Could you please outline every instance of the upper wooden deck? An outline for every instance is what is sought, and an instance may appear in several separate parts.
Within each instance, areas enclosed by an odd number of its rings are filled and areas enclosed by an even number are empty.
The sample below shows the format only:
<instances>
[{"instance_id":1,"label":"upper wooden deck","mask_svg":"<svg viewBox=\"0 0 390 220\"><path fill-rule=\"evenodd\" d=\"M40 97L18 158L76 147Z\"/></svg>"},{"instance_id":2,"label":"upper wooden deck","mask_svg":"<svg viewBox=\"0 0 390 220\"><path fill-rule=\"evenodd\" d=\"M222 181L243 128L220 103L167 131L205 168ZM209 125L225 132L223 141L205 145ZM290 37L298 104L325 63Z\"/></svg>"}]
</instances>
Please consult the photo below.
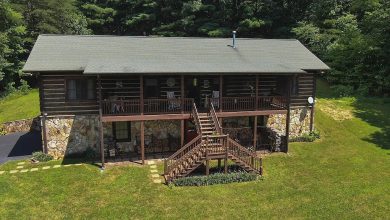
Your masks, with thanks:
<instances>
[{"instance_id":1,"label":"upper wooden deck","mask_svg":"<svg viewBox=\"0 0 390 220\"><path fill-rule=\"evenodd\" d=\"M196 103L200 111L208 108L207 103L212 102L219 117L249 116L286 113L288 108L307 106L307 97L314 96L314 74L303 74L295 75L291 74L245 75L136 75L107 75L85 76L80 73L68 73L64 74L54 73L40 74L40 89L41 111L53 115L99 114L101 108L103 121L186 119L190 117L192 103ZM87 100L67 100L68 83L69 79L81 79L96 80L96 98Z\"/></svg>"}]
</instances>

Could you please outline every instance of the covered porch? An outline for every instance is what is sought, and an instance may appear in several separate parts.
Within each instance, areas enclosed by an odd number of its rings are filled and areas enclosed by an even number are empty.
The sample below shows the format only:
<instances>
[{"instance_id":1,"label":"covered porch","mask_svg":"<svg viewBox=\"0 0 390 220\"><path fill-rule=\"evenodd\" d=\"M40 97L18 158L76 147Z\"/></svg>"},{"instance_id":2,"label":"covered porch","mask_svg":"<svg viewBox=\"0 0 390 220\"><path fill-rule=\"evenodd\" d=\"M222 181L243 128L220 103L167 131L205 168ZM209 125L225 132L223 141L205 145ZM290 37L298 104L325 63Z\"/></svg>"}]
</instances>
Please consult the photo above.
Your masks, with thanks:
<instances>
[{"instance_id":1,"label":"covered porch","mask_svg":"<svg viewBox=\"0 0 390 220\"><path fill-rule=\"evenodd\" d=\"M148 76L150 75L132 76L126 75L113 77L112 76L98 76L99 97L101 98L102 117L113 116L162 115L172 114L173 115L181 115L184 119L191 111L194 102L201 113L207 108L211 100L217 112L223 117L225 113L256 111L282 111L287 109L289 93L288 89L291 82L292 75L251 75L247 76L229 75L164 75Z\"/></svg>"},{"instance_id":2,"label":"covered porch","mask_svg":"<svg viewBox=\"0 0 390 220\"><path fill-rule=\"evenodd\" d=\"M293 75L246 75L242 76L236 75L183 75L117 75L113 76L107 75L97 75L97 83L100 111L101 123L111 123L115 124L124 123L138 123L139 127L137 135L129 139L127 146L133 146L132 152L120 151L114 137L110 148L103 131L101 131L102 155L102 161L109 160L117 161L117 154L120 160L134 160L139 161L143 164L148 158L155 159L169 156L196 137L196 130L191 120L191 113L195 105L201 113L207 111L211 102L222 125L225 119L236 117L245 117L250 118L249 123L246 128L235 128L227 127L227 133L234 133L233 138L242 137L250 131L242 145L250 147L254 150L265 149L270 143L264 140L267 135L258 119L271 114L281 114L285 115L288 113L289 97ZM154 121L165 121L178 124L175 131L179 134L174 137L166 134L164 139L154 134L148 134L147 124Z\"/></svg>"}]
</instances>

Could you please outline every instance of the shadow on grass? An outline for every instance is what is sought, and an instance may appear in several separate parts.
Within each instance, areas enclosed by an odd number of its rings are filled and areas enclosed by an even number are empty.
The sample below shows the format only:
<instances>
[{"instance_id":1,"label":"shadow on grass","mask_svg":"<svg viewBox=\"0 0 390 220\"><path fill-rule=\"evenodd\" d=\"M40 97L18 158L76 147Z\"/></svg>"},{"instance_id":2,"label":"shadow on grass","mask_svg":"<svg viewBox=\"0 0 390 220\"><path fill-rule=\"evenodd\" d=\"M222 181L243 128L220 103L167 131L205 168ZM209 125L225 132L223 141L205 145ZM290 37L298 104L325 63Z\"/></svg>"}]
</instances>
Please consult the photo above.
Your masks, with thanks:
<instances>
[{"instance_id":1,"label":"shadow on grass","mask_svg":"<svg viewBox=\"0 0 390 220\"><path fill-rule=\"evenodd\" d=\"M390 98L357 98L353 105L355 108L354 115L359 118L371 125L382 129L371 134L367 137L362 139L364 140L373 143L384 149L390 150Z\"/></svg>"},{"instance_id":2,"label":"shadow on grass","mask_svg":"<svg viewBox=\"0 0 390 220\"><path fill-rule=\"evenodd\" d=\"M383 149L390 150L390 98L368 97L362 97L354 96L355 100L352 104L355 110L353 112L354 116L364 121L370 125L381 129L380 131L376 131L367 137L363 138L363 140L375 144ZM330 99L336 99L340 98L335 94L326 81L322 79L317 79L317 98Z\"/></svg>"}]
</instances>

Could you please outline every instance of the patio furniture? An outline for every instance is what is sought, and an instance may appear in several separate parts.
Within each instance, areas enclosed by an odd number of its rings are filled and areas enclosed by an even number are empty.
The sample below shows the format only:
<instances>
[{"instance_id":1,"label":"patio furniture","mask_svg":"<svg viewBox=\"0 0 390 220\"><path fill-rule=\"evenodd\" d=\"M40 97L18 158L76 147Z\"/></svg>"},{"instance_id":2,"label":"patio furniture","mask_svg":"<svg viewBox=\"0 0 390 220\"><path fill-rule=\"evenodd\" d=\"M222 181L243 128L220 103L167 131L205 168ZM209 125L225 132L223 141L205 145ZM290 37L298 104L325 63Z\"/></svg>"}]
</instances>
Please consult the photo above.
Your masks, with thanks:
<instances>
[{"instance_id":1,"label":"patio furniture","mask_svg":"<svg viewBox=\"0 0 390 220\"><path fill-rule=\"evenodd\" d=\"M180 109L180 101L175 97L174 92L168 91L170 92L167 92L168 105L168 109L171 110L175 110Z\"/></svg>"}]
</instances>

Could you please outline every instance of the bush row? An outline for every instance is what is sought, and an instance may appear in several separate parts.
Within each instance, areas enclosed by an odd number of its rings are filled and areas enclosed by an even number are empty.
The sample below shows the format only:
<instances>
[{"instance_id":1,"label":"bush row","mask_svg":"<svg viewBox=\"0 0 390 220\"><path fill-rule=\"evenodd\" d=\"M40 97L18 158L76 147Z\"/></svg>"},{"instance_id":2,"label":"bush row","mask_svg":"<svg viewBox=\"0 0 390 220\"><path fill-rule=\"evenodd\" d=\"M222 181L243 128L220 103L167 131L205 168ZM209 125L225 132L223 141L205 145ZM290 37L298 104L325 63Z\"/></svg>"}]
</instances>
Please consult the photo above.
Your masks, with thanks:
<instances>
[{"instance_id":1,"label":"bush row","mask_svg":"<svg viewBox=\"0 0 390 220\"><path fill-rule=\"evenodd\" d=\"M298 137L293 137L289 139L289 142L311 142L315 141L315 140L320 138L320 133L317 131L313 131L302 135Z\"/></svg>"},{"instance_id":2,"label":"bush row","mask_svg":"<svg viewBox=\"0 0 390 220\"><path fill-rule=\"evenodd\" d=\"M219 184L224 184L236 182L245 182L257 180L258 176L258 175L254 173L240 172L234 172L232 173L224 174L222 173L212 174L208 176L195 176L176 179L171 183L176 186L203 186Z\"/></svg>"}]
</instances>

